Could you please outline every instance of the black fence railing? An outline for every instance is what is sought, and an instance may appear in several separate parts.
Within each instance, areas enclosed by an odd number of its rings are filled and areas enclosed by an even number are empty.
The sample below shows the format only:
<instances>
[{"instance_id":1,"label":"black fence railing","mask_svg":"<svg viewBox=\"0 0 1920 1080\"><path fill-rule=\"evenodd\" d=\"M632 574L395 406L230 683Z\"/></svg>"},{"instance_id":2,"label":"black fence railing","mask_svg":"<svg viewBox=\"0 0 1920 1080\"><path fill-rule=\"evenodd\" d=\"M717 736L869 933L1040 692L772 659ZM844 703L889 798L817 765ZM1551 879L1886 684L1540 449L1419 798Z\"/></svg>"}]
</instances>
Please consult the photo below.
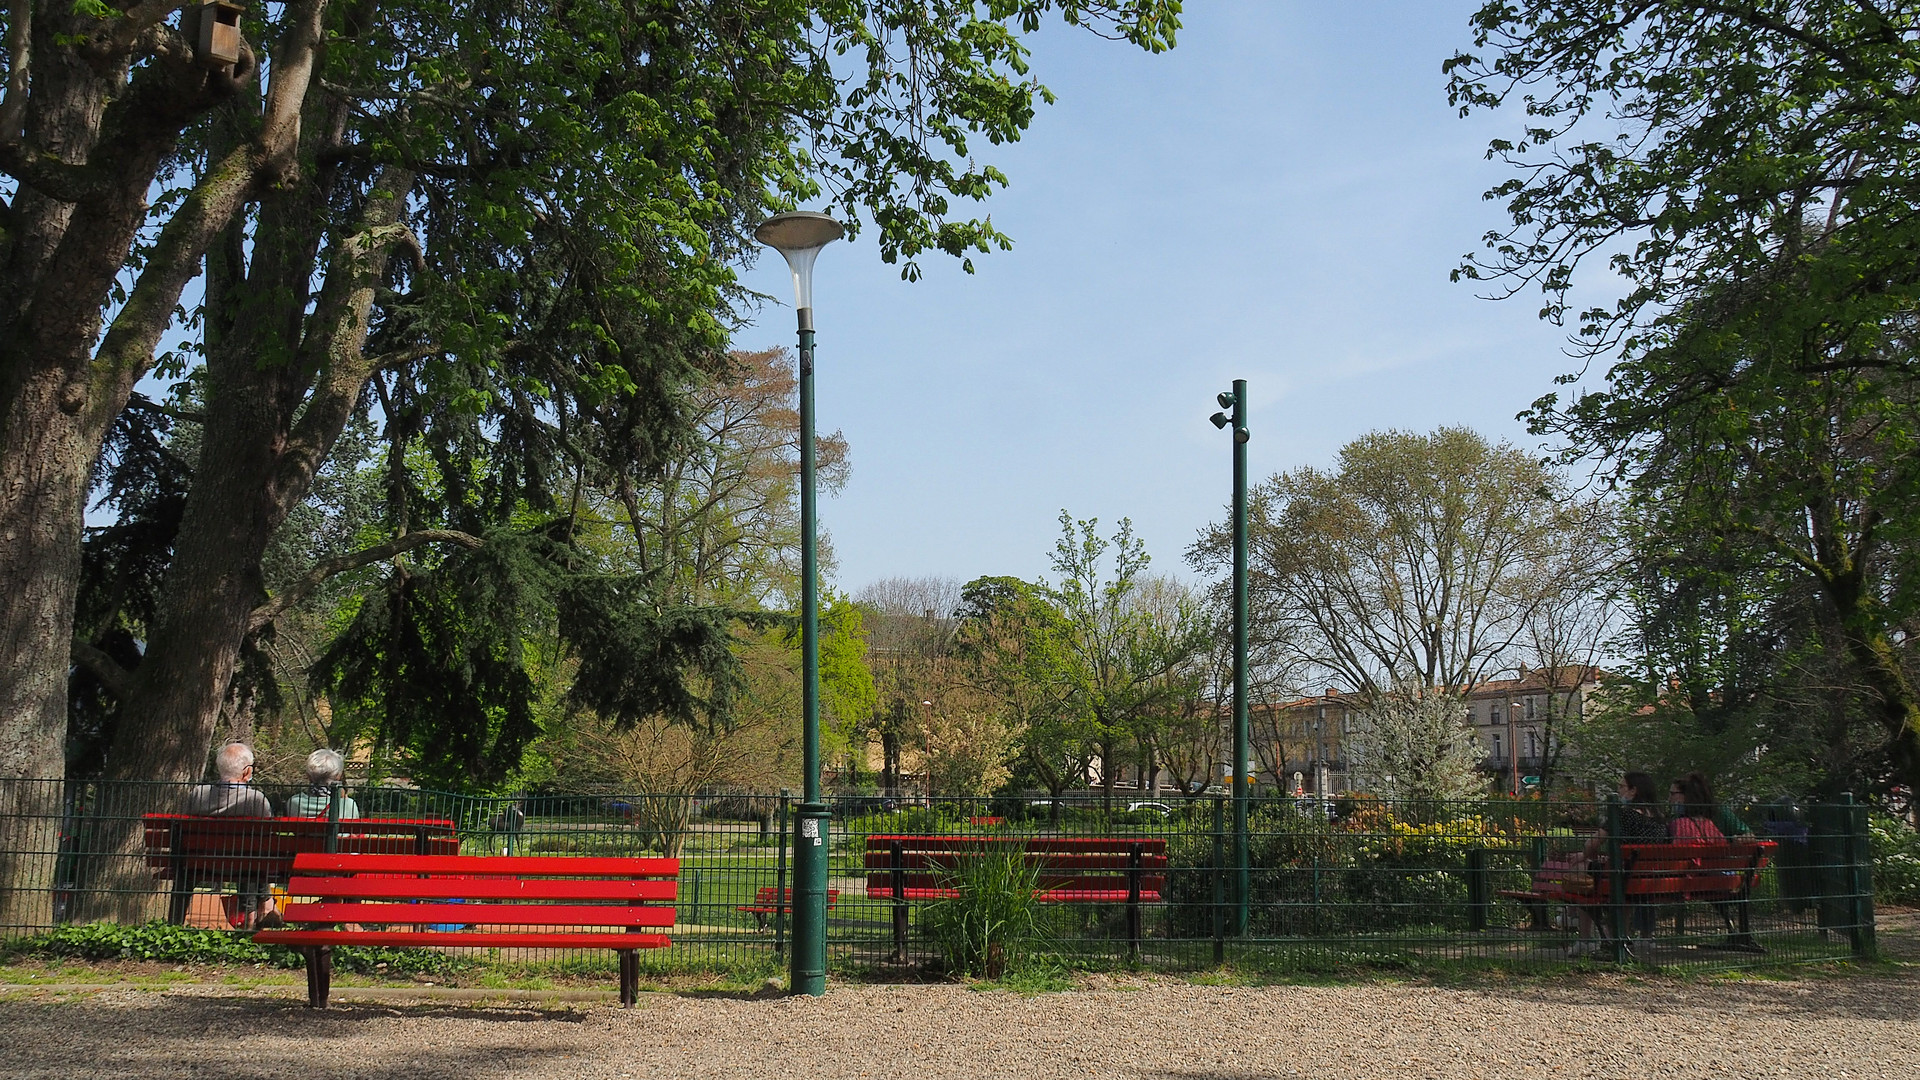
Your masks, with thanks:
<instances>
[{"instance_id":1,"label":"black fence railing","mask_svg":"<svg viewBox=\"0 0 1920 1080\"><path fill-rule=\"evenodd\" d=\"M882 968L953 959L947 931L970 906L1005 902L1010 889L1034 902L1021 947L1075 964L1131 963L1178 970L1228 961L1240 965L1484 963L1521 969L1588 957L1682 967L1754 966L1873 954L1871 859L1864 807L1842 804L1719 814L1724 841L1670 850L1659 836L1625 835L1608 804L1495 799L1453 803L1392 803L1363 797L1259 801L1250 812L1248 887L1240 893L1228 803L1220 797L1143 799L1080 792L1070 798L922 799L910 805L863 796L833 802L829 957L843 968ZM188 785L31 781L0 784L0 934L26 937L67 923L164 921L232 929L261 897L283 893L293 853L304 850L457 854L668 855L681 860L672 946L648 962L682 968L777 966L788 947L791 803L784 795L687 796L596 790L499 799L380 786L348 792L358 817L283 819L315 805L295 789L260 789L278 818L269 824L189 815Z\"/></svg>"}]
</instances>

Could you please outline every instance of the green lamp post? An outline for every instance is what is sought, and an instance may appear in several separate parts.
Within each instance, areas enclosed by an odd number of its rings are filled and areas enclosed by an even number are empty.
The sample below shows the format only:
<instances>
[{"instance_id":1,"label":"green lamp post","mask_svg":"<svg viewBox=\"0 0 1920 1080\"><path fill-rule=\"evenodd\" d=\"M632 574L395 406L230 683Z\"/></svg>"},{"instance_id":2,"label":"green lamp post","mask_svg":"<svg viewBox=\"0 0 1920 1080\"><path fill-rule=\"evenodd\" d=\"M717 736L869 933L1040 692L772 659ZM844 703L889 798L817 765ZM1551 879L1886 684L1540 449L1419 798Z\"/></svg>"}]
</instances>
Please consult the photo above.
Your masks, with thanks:
<instances>
[{"instance_id":1,"label":"green lamp post","mask_svg":"<svg viewBox=\"0 0 1920 1080\"><path fill-rule=\"evenodd\" d=\"M1246 422L1246 381L1234 380L1232 390L1216 396L1221 409L1232 409L1231 416L1219 411L1209 418L1216 428L1232 428L1233 507L1234 741L1231 789L1234 816L1233 853L1235 880L1232 933L1239 937L1247 932L1250 897L1250 863L1248 809L1251 782L1248 653L1249 612L1248 603L1247 445L1250 437Z\"/></svg>"},{"instance_id":2,"label":"green lamp post","mask_svg":"<svg viewBox=\"0 0 1920 1080\"><path fill-rule=\"evenodd\" d=\"M795 288L798 325L799 370L798 378L801 466L803 717L803 799L795 815L793 912L794 916L789 991L816 997L825 993L830 812L822 798L819 721L818 592L813 374L814 338L811 286L813 262L827 244L844 236L844 228L827 214L791 211L769 218L754 231L758 241L781 252L791 270Z\"/></svg>"}]
</instances>

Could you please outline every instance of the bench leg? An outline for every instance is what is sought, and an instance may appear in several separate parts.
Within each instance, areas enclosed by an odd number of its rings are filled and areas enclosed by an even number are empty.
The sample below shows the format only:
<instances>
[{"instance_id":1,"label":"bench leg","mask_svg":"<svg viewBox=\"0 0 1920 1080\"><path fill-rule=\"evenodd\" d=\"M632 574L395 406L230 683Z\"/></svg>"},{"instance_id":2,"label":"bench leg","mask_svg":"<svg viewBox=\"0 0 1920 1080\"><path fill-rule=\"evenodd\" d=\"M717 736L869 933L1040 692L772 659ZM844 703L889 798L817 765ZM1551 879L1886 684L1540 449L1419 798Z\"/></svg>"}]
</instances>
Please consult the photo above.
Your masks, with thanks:
<instances>
[{"instance_id":1,"label":"bench leg","mask_svg":"<svg viewBox=\"0 0 1920 1080\"><path fill-rule=\"evenodd\" d=\"M168 920L171 925L184 925L194 892L194 883L192 879L177 875L173 882L173 887L169 897Z\"/></svg>"},{"instance_id":2,"label":"bench leg","mask_svg":"<svg viewBox=\"0 0 1920 1080\"><path fill-rule=\"evenodd\" d=\"M307 946L302 948L307 978L310 1008L321 1009L327 1008L331 977L332 959L330 946Z\"/></svg>"},{"instance_id":3,"label":"bench leg","mask_svg":"<svg viewBox=\"0 0 1920 1080\"><path fill-rule=\"evenodd\" d=\"M635 949L618 950L620 981L620 1001L623 1008L631 1008L637 1002L638 955Z\"/></svg>"}]
</instances>

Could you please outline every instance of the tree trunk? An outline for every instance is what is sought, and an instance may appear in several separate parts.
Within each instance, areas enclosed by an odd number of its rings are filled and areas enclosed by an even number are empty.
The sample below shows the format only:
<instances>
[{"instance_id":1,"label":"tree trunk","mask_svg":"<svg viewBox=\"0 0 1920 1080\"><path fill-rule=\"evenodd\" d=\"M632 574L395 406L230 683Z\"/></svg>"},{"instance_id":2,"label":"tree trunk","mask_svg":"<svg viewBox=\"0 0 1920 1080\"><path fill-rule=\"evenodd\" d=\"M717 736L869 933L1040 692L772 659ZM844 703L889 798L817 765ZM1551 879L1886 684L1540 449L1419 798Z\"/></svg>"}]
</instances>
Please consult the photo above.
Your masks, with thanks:
<instances>
[{"instance_id":1,"label":"tree trunk","mask_svg":"<svg viewBox=\"0 0 1920 1080\"><path fill-rule=\"evenodd\" d=\"M286 347L300 330L312 257L307 239L317 225L299 204L312 193L287 197L274 213L264 212L251 282L255 293L277 284L287 310L263 313L209 351L203 442L151 640L121 710L126 720L107 760L106 775L118 779L191 780L201 776L253 613L267 599L261 563L273 534L307 495L315 475L350 417L371 371L363 351L375 285L384 274L392 240L369 244L361 238L396 221L412 184L412 176L389 170L379 179L374 197L333 251L325 284L298 348ZM270 365L259 358L273 354L284 358Z\"/></svg>"},{"instance_id":2,"label":"tree trunk","mask_svg":"<svg viewBox=\"0 0 1920 1080\"><path fill-rule=\"evenodd\" d=\"M35 5L30 92L15 164L18 183L0 240L0 672L0 902L0 926L47 925L60 818L21 779L63 777L66 698L85 496L102 438L146 369L194 262L203 225L238 204L190 200L162 232L106 335L101 334L102 315L148 212L147 197L161 162L171 154L185 125L232 91L184 56L158 54L129 81L128 57L84 57L73 43L94 34L98 20L55 4Z\"/></svg>"},{"instance_id":3,"label":"tree trunk","mask_svg":"<svg viewBox=\"0 0 1920 1080\"><path fill-rule=\"evenodd\" d=\"M64 774L66 695L86 481L95 446L78 420L55 405L64 382L63 373L42 371L11 396L9 414L0 420L0 673L0 801L0 928L51 926L51 883L58 828L57 791ZM42 784L56 792L50 803Z\"/></svg>"}]
</instances>

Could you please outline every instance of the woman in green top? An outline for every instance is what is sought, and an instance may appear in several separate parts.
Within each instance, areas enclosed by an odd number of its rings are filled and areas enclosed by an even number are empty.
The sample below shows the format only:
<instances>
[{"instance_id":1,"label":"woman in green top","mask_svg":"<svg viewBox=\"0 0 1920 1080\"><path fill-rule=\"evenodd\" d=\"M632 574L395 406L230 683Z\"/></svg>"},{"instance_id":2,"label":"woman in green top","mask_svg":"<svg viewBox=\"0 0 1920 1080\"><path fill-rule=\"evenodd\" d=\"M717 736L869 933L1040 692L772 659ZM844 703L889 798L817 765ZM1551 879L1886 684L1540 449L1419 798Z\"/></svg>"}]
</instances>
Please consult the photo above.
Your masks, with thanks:
<instances>
[{"instance_id":1,"label":"woman in green top","mask_svg":"<svg viewBox=\"0 0 1920 1080\"><path fill-rule=\"evenodd\" d=\"M343 776L345 762L343 756L334 750L323 748L315 750L306 760L306 771L310 785L308 789L292 796L288 803L289 815L301 817L323 817L328 815L332 787L340 782ZM354 800L342 793L340 797L340 819L359 818L360 812Z\"/></svg>"}]
</instances>

